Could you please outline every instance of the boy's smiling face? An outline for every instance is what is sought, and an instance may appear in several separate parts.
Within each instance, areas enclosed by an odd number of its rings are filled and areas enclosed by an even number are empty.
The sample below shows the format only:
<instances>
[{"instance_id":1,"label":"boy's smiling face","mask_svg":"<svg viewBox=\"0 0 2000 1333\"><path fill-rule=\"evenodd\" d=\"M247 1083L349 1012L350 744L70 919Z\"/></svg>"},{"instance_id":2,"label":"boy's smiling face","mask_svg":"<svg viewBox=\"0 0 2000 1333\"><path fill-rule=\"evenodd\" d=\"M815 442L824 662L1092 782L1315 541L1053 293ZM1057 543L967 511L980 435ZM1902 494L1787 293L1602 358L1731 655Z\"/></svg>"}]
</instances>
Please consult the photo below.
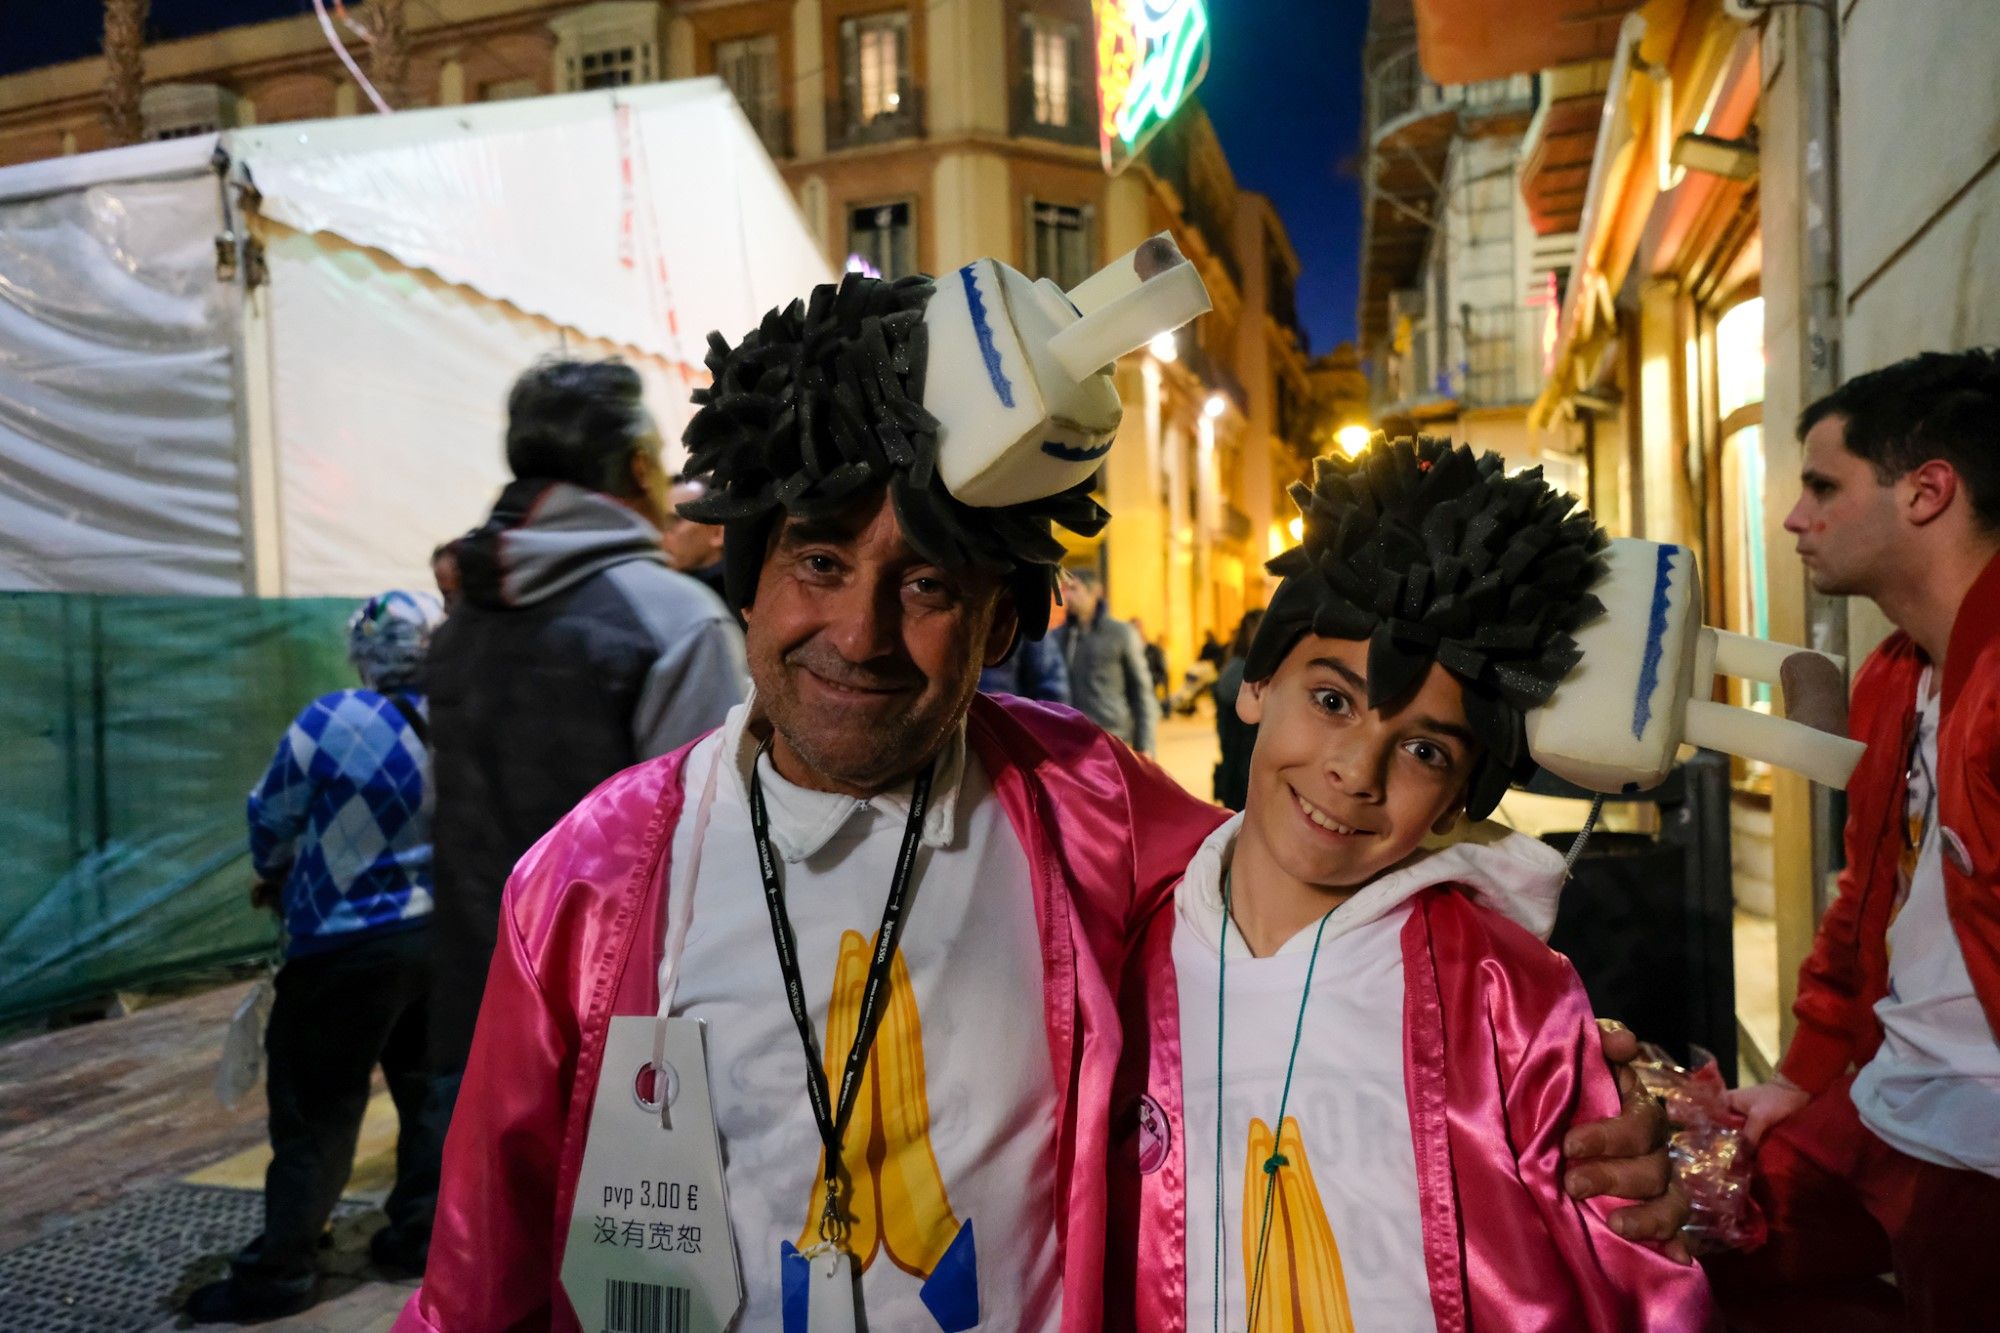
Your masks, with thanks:
<instances>
[{"instance_id":1,"label":"boy's smiling face","mask_svg":"<svg viewBox=\"0 0 2000 1333\"><path fill-rule=\"evenodd\" d=\"M1306 886L1352 892L1407 858L1432 831L1445 832L1459 809L1481 749L1467 722L1460 683L1434 663L1413 692L1384 711L1371 710L1366 701L1367 642L1306 635L1294 646L1270 680L1246 684L1236 703L1241 719L1259 728L1251 763L1244 838L1254 839L1277 869Z\"/></svg>"}]
</instances>

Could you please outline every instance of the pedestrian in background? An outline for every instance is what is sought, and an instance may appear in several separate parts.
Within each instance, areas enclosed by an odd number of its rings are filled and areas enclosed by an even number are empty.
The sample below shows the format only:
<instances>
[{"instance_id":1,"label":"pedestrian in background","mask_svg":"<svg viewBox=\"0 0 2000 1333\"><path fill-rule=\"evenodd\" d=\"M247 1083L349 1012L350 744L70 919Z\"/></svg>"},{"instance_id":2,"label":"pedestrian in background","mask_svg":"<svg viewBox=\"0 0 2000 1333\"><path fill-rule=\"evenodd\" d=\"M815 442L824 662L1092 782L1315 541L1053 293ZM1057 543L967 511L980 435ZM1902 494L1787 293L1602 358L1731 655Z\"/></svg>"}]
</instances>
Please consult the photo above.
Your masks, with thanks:
<instances>
[{"instance_id":1,"label":"pedestrian in background","mask_svg":"<svg viewBox=\"0 0 2000 1333\"><path fill-rule=\"evenodd\" d=\"M978 686L980 692L990 694L1009 694L1017 697L1071 706L1073 701L1066 666L1050 637L1037 640L1017 640L1015 646L999 664L982 670Z\"/></svg>"},{"instance_id":2,"label":"pedestrian in background","mask_svg":"<svg viewBox=\"0 0 2000 1333\"><path fill-rule=\"evenodd\" d=\"M445 614L455 610L462 598L462 579L456 551L456 541L438 544L433 550L430 559L430 567Z\"/></svg>"},{"instance_id":3,"label":"pedestrian in background","mask_svg":"<svg viewBox=\"0 0 2000 1333\"><path fill-rule=\"evenodd\" d=\"M371 1253L385 1268L420 1271L438 1185L435 1165L443 1128L426 1115L426 1012L431 981L432 803L424 699L417 693L420 668L443 609L427 594L395 591L370 599L348 623L349 654L363 685L314 699L291 724L247 806L255 904L279 910L286 944L266 1038L269 1129L273 1157L266 1176L264 1232L232 1258L230 1276L192 1292L186 1311L199 1323L271 1318L305 1308L315 1299L317 1247L349 1175L375 1066L381 1065L399 1120L396 1181L385 1204L389 1224L371 1240Z\"/></svg>"},{"instance_id":4,"label":"pedestrian in background","mask_svg":"<svg viewBox=\"0 0 2000 1333\"><path fill-rule=\"evenodd\" d=\"M1243 721L1237 714L1236 702L1244 680L1249 647L1265 615L1260 608L1247 613L1240 622L1225 655L1214 690L1220 757L1214 771L1213 786L1215 802L1233 810L1242 811L1247 800L1250 761L1256 738L1257 726Z\"/></svg>"},{"instance_id":5,"label":"pedestrian in background","mask_svg":"<svg viewBox=\"0 0 2000 1333\"><path fill-rule=\"evenodd\" d=\"M1144 658L1152 684L1153 695L1163 717L1168 715L1167 696L1169 677L1166 654L1163 642L1155 640L1148 636L1139 618L1135 617L1130 623L1135 633L1139 635L1143 648Z\"/></svg>"},{"instance_id":6,"label":"pedestrian in background","mask_svg":"<svg viewBox=\"0 0 2000 1333\"><path fill-rule=\"evenodd\" d=\"M727 596L724 581L724 527L681 517L675 507L698 501L708 492L702 479L675 475L669 496L669 506L661 521L668 562L677 571L698 579L726 602Z\"/></svg>"},{"instance_id":7,"label":"pedestrian in background","mask_svg":"<svg viewBox=\"0 0 2000 1333\"><path fill-rule=\"evenodd\" d=\"M1141 637L1130 624L1108 614L1101 577L1093 570L1069 571L1065 579L1066 622L1058 633L1060 649L1069 673L1073 704L1084 714L1142 754L1154 754L1158 713Z\"/></svg>"},{"instance_id":8,"label":"pedestrian in background","mask_svg":"<svg viewBox=\"0 0 2000 1333\"><path fill-rule=\"evenodd\" d=\"M519 377L510 394L506 452L515 479L503 490L485 524L455 543L465 599L435 637L426 671L435 727L438 874L436 998L432 1016L432 1055L439 1102L454 1101L495 942L501 890L519 857L594 787L640 760L663 754L717 726L747 690L742 632L721 599L697 580L671 570L662 542L670 482L661 462L662 443L642 400L640 377L625 363L554 360L538 364Z\"/></svg>"}]
</instances>

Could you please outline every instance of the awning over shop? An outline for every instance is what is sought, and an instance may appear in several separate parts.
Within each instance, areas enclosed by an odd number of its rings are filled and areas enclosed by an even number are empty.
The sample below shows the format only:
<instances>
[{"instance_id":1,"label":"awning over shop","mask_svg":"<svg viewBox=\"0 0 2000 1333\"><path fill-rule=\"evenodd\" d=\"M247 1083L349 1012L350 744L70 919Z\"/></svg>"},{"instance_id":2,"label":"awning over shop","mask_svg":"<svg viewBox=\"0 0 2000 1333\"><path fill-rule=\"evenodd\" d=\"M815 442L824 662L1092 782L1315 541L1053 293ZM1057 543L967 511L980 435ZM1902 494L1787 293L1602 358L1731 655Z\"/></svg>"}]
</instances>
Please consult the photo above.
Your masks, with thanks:
<instances>
[{"instance_id":1,"label":"awning over shop","mask_svg":"<svg viewBox=\"0 0 2000 1333\"><path fill-rule=\"evenodd\" d=\"M1521 167L1522 192L1536 235L1547 236L1576 231L1579 224L1588 187L1595 146L1604 111L1602 91L1586 95L1565 97L1548 102L1539 134Z\"/></svg>"},{"instance_id":2,"label":"awning over shop","mask_svg":"<svg viewBox=\"0 0 2000 1333\"><path fill-rule=\"evenodd\" d=\"M1569 63L1608 58L1613 51L1620 22L1627 13L1639 7L1638 0L1415 0L1414 8L1419 47L1425 73L1440 84L1464 84L1536 71Z\"/></svg>"}]
</instances>

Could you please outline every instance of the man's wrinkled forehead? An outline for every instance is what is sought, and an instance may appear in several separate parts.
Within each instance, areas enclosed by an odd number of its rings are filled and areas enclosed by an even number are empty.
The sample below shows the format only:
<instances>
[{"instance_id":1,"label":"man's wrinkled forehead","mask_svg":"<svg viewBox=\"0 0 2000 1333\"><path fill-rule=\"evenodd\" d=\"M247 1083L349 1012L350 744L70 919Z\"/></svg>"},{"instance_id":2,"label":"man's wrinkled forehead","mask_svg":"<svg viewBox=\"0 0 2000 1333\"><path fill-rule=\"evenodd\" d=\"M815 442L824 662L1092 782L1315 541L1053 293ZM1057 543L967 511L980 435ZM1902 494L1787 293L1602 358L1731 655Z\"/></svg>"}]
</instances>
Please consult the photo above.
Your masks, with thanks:
<instances>
[{"instance_id":1,"label":"man's wrinkled forehead","mask_svg":"<svg viewBox=\"0 0 2000 1333\"><path fill-rule=\"evenodd\" d=\"M797 550L809 546L857 547L864 544L879 545L881 556L899 561L921 559L904 534L885 490L869 493L838 509L806 515L785 513L773 531L771 546L773 551Z\"/></svg>"}]
</instances>

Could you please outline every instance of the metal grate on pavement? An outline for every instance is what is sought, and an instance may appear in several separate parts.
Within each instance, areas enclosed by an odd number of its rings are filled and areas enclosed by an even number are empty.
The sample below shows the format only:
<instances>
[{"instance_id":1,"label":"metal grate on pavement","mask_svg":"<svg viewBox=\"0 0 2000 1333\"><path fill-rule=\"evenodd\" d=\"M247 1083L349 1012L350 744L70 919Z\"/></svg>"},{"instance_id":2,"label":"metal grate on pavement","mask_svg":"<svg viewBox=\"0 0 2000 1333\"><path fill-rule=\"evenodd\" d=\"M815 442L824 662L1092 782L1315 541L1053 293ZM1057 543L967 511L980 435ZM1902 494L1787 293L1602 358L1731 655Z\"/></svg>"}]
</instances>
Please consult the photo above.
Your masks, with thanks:
<instances>
[{"instance_id":1,"label":"metal grate on pavement","mask_svg":"<svg viewBox=\"0 0 2000 1333\"><path fill-rule=\"evenodd\" d=\"M224 1274L226 1257L258 1235L263 1223L262 1191L174 1183L129 1196L0 1257L0 1329L53 1333L124 1333L151 1328L169 1316L193 1285ZM367 1210L364 1202L342 1201L335 1218Z\"/></svg>"}]
</instances>

